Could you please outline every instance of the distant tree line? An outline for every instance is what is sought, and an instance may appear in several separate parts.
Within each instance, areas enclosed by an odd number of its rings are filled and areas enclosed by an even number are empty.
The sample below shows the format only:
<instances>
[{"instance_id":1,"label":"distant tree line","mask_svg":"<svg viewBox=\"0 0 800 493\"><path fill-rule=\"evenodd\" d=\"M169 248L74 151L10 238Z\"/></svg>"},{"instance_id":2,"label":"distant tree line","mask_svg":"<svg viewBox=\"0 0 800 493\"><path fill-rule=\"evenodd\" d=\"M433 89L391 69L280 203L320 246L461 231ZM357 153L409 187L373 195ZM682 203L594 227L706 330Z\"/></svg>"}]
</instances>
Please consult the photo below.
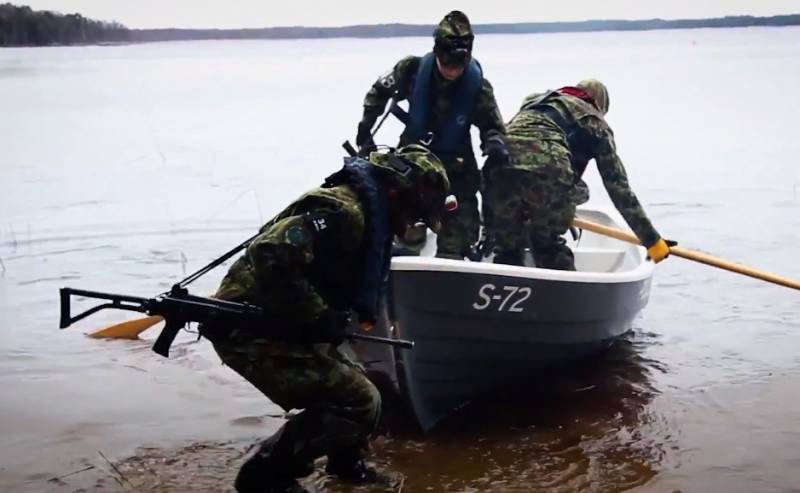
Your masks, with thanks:
<instances>
[{"instance_id":1,"label":"distant tree line","mask_svg":"<svg viewBox=\"0 0 800 493\"><path fill-rule=\"evenodd\" d=\"M16 6L9 3L0 4L0 46L33 46L83 44L91 44L107 42L127 42L131 40L131 31L119 23L98 21L86 18L78 14L69 14L65 15L47 11L36 11L27 6Z\"/></svg>"},{"instance_id":2,"label":"distant tree line","mask_svg":"<svg viewBox=\"0 0 800 493\"><path fill-rule=\"evenodd\" d=\"M230 39L282 39L351 37L368 38L431 36L434 25L412 24L357 25L340 27L277 27L246 29L129 29L119 23L91 20L76 14L64 15L47 11L35 11L26 6L17 6L8 3L0 5L0 46L31 46L102 43L107 42L141 42L187 40ZM602 31L618 31L765 26L789 26L800 25L800 14L767 17L735 16L705 19L666 20L660 19L533 23L479 24L474 26L477 34L515 34Z\"/></svg>"},{"instance_id":3,"label":"distant tree line","mask_svg":"<svg viewBox=\"0 0 800 493\"><path fill-rule=\"evenodd\" d=\"M247 29L152 29L132 30L132 40L145 42L151 41L195 40L208 39L280 39L349 37L368 38L430 36L436 26L415 24L381 24L379 25L358 25L339 27L278 27ZM800 25L800 15L783 15L768 17L738 16L704 19L670 20L657 19L641 20L613 20L570 22L479 24L474 26L477 34L515 34L602 31L622 31L668 29L714 28L764 26L787 26Z\"/></svg>"},{"instance_id":4,"label":"distant tree line","mask_svg":"<svg viewBox=\"0 0 800 493\"><path fill-rule=\"evenodd\" d=\"M476 26L476 33L501 33L505 34L518 33L575 32L600 31L630 31L672 29L723 28L769 26L778 27L800 25L800 14L764 17L744 16L729 16L717 18L668 20L660 19L634 20L594 20L574 22L497 24L485 24Z\"/></svg>"}]
</instances>

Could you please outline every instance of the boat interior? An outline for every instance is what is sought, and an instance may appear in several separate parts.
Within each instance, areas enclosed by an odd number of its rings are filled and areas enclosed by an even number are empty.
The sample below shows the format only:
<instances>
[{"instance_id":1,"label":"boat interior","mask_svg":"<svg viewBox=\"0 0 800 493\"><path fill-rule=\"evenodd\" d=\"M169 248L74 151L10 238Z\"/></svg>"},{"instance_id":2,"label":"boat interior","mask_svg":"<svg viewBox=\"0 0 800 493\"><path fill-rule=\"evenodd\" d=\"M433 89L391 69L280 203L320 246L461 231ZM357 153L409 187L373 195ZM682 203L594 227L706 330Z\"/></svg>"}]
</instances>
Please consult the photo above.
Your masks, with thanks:
<instances>
[{"instance_id":1,"label":"boat interior","mask_svg":"<svg viewBox=\"0 0 800 493\"><path fill-rule=\"evenodd\" d=\"M618 273L634 271L646 264L646 252L644 248L591 232L576 229L565 234L567 244L574 252L577 272L606 273ZM576 215L580 218L607 226L618 228L628 229L624 224L614 219L613 212L600 209L579 208ZM458 262L434 258L436 249L436 235L428 230L428 236L424 247L421 251L419 257L424 258L429 258L433 261ZM535 268L532 255L527 251L525 263L527 268ZM482 260L481 264L493 264L493 254Z\"/></svg>"}]
</instances>

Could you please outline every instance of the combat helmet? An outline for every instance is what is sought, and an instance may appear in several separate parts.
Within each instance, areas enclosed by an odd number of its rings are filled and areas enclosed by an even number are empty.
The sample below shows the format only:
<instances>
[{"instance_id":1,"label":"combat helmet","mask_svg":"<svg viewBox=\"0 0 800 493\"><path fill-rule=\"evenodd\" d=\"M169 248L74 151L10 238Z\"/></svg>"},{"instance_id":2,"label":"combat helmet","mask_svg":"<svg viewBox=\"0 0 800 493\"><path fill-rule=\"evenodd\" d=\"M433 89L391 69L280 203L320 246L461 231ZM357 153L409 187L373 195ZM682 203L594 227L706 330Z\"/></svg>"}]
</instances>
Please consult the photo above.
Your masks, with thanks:
<instances>
[{"instance_id":1,"label":"combat helmet","mask_svg":"<svg viewBox=\"0 0 800 493\"><path fill-rule=\"evenodd\" d=\"M604 115L606 115L608 111L610 103L609 94L606 86L601 82L595 79L586 79L579 82L576 86L586 92L592 99L597 109Z\"/></svg>"},{"instance_id":2,"label":"combat helmet","mask_svg":"<svg viewBox=\"0 0 800 493\"><path fill-rule=\"evenodd\" d=\"M419 144L411 144L400 148L395 151L386 153L374 152L370 154L369 161L380 170L389 183L404 193L405 199L403 205L414 220L419 219L435 232L441 228L441 221L450 188L450 184L444 167L438 157L425 147Z\"/></svg>"},{"instance_id":3,"label":"combat helmet","mask_svg":"<svg viewBox=\"0 0 800 493\"><path fill-rule=\"evenodd\" d=\"M466 66L469 62L471 58L474 36L469 20L463 12L455 10L447 14L438 25L434 32L434 53L439 60L445 65L450 66Z\"/></svg>"}]
</instances>

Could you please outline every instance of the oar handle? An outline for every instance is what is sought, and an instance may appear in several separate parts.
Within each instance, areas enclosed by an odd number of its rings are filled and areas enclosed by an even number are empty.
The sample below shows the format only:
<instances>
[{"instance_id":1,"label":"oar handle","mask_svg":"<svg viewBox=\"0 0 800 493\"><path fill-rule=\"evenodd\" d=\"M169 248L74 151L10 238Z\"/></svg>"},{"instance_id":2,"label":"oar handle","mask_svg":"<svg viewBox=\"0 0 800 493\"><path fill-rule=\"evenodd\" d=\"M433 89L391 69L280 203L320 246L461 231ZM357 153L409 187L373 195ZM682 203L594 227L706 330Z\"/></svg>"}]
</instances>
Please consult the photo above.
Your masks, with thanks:
<instances>
[{"instance_id":1,"label":"oar handle","mask_svg":"<svg viewBox=\"0 0 800 493\"><path fill-rule=\"evenodd\" d=\"M710 255L678 246L672 246L670 250L670 254L707 265L719 268L793 289L800 290L800 282L792 279L729 261ZM576 218L573 223L576 227L606 236L637 245L641 244L636 236L621 230L581 219Z\"/></svg>"}]
</instances>

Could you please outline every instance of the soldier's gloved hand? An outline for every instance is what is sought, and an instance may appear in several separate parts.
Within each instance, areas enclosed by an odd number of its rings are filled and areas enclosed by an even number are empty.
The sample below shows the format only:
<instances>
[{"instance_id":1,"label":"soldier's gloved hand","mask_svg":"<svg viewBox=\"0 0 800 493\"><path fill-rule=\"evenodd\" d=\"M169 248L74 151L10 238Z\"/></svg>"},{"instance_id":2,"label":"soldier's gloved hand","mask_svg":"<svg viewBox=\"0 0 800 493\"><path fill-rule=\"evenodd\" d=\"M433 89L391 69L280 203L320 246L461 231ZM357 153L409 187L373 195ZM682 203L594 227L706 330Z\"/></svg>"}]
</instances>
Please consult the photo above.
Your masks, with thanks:
<instances>
[{"instance_id":1,"label":"soldier's gloved hand","mask_svg":"<svg viewBox=\"0 0 800 493\"><path fill-rule=\"evenodd\" d=\"M489 138L484 147L484 153L487 157L483 167L490 170L500 169L499 168L510 166L511 162L511 158L505 143L500 136L494 136Z\"/></svg>"},{"instance_id":2,"label":"soldier's gloved hand","mask_svg":"<svg viewBox=\"0 0 800 493\"><path fill-rule=\"evenodd\" d=\"M307 342L314 343L327 343L335 345L341 344L346 339L347 329L351 321L349 312L345 312L329 308L320 315L312 325L311 329L307 331Z\"/></svg>"},{"instance_id":3,"label":"soldier's gloved hand","mask_svg":"<svg viewBox=\"0 0 800 493\"><path fill-rule=\"evenodd\" d=\"M372 122L367 120L363 120L359 123L356 138L356 145L359 151L359 156L365 157L369 155L370 152L376 150L376 146L373 140L371 133Z\"/></svg>"},{"instance_id":4,"label":"soldier's gloved hand","mask_svg":"<svg viewBox=\"0 0 800 493\"><path fill-rule=\"evenodd\" d=\"M650 246L647 250L649 259L653 260L654 263L658 263L668 257L670 252L670 247L676 246L678 242L670 240L666 240L661 237L657 242Z\"/></svg>"}]
</instances>

